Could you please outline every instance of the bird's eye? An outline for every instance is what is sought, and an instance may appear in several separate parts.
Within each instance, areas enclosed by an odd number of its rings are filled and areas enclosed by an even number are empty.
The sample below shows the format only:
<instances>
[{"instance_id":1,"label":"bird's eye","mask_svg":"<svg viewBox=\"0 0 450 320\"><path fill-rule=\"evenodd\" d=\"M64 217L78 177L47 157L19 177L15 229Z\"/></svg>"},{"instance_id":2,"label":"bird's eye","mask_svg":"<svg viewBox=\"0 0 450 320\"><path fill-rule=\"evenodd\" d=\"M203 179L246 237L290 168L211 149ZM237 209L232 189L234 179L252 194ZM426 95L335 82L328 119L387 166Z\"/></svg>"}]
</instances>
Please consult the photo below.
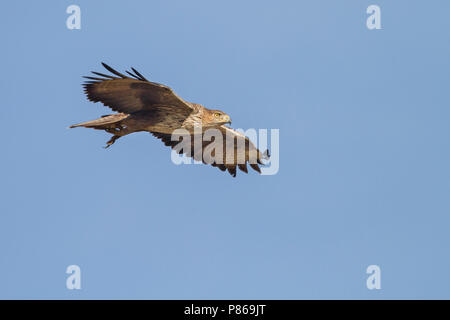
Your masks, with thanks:
<instances>
[{"instance_id":1,"label":"bird's eye","mask_svg":"<svg viewBox=\"0 0 450 320\"><path fill-rule=\"evenodd\" d=\"M219 113L214 113L214 115L217 119L218 118L222 115Z\"/></svg>"}]
</instances>

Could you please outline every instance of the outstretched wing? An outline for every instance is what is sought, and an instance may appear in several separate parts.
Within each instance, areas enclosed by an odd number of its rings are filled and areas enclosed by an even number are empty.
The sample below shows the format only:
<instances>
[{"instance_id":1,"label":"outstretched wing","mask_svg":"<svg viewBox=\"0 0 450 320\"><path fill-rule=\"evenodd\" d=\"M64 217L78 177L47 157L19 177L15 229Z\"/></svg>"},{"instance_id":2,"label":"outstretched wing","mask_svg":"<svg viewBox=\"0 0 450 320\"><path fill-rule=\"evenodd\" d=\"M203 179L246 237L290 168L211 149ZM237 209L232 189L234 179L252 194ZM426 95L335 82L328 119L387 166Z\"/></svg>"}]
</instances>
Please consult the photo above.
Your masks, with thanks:
<instances>
[{"instance_id":1,"label":"outstretched wing","mask_svg":"<svg viewBox=\"0 0 450 320\"><path fill-rule=\"evenodd\" d=\"M194 144L194 135L183 136L183 139L187 139L189 144L189 148L187 148L180 142L179 138L174 137L174 141L172 141L172 135L154 132L151 133L156 137L162 140L165 145L170 147L180 154L184 154L206 164L210 164L215 167L217 167L222 171L227 171L235 178L238 167L243 172L248 173L247 164L253 169L261 173L259 165L263 164L262 160L268 160L269 156L268 149L262 154L246 136L224 125L217 128L216 133L221 133L222 152L221 156L212 152L212 158L210 154L212 144L217 140L211 137L206 138L205 133L198 139L201 139L201 148L195 151Z\"/></svg>"},{"instance_id":2,"label":"outstretched wing","mask_svg":"<svg viewBox=\"0 0 450 320\"><path fill-rule=\"evenodd\" d=\"M168 87L158 83L147 81L139 72L132 68L132 72L126 71L129 77L116 71L104 63L101 64L114 75L108 75L96 72L91 72L100 77L85 76L88 80L83 85L86 93L89 100L95 102L101 102L115 111L129 114L134 113L139 111L152 110L152 105L164 105L178 108L180 113L189 114L193 109L190 104L179 97Z\"/></svg>"}]
</instances>

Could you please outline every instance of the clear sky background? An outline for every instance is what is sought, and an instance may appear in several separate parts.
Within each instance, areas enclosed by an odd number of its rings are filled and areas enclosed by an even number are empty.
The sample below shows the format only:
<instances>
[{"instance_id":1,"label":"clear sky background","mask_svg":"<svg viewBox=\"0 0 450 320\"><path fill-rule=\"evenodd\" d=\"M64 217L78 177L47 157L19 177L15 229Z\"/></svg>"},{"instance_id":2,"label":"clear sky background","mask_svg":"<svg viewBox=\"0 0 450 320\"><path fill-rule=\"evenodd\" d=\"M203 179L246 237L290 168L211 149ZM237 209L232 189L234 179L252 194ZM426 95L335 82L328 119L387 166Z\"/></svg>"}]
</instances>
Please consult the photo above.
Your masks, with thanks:
<instances>
[{"instance_id":1,"label":"clear sky background","mask_svg":"<svg viewBox=\"0 0 450 320\"><path fill-rule=\"evenodd\" d=\"M385 1L381 0L325 1L77 1L11 1L3 3L0 15L1 37L1 105L0 298L43 298L84 299L97 298L180 299L253 298L257 299L360 298L450 298L450 124L449 86L450 82L450 1ZM237 178L205 165L177 166L170 161L170 150L147 133L133 134L117 141L108 151L102 148L110 136L104 132L86 129L66 129L69 125L110 113L108 108L87 101L83 93L81 76L92 70L102 72L101 60L122 71L132 66L151 80L169 85L186 100L221 109L232 116L234 128L280 128L280 170L276 176L238 173ZM366 29L366 8L373 3L381 7L382 31ZM81 266L82 290L66 289L66 267L73 264ZM381 290L366 289L366 268L373 263L381 268ZM81 7L81 30L66 29L67 7L74 3Z\"/></svg>"}]
</instances>

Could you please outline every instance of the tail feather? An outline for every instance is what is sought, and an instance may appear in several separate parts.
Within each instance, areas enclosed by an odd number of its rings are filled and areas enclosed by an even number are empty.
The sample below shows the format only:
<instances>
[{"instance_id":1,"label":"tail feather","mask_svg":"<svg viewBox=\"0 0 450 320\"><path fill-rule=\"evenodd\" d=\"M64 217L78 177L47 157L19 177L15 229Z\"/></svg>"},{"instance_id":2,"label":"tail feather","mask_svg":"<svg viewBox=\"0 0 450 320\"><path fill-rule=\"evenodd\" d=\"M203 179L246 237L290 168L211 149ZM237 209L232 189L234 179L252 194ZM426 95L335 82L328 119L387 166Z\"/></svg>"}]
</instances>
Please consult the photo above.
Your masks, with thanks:
<instances>
[{"instance_id":1,"label":"tail feather","mask_svg":"<svg viewBox=\"0 0 450 320\"><path fill-rule=\"evenodd\" d=\"M129 116L128 114L120 113L116 113L116 114L101 116L103 117L94 120L81 123L70 126L69 128L84 127L88 128L101 129L105 129L110 127L111 125L116 123L128 117Z\"/></svg>"}]
</instances>

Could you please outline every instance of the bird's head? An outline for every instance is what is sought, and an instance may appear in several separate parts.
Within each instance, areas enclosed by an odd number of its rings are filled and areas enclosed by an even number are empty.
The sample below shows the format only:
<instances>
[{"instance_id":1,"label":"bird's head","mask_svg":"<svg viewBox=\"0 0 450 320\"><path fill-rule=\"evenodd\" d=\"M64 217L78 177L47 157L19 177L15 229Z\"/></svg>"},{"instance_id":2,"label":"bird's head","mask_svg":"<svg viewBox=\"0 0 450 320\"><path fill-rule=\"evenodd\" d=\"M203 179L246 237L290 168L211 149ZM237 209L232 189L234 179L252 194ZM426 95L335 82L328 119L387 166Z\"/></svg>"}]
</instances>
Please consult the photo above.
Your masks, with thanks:
<instances>
[{"instance_id":1,"label":"bird's head","mask_svg":"<svg viewBox=\"0 0 450 320\"><path fill-rule=\"evenodd\" d=\"M225 123L231 124L231 118L227 114L222 111L218 110L209 110L209 117L208 122L213 125L218 125L227 124Z\"/></svg>"}]
</instances>

